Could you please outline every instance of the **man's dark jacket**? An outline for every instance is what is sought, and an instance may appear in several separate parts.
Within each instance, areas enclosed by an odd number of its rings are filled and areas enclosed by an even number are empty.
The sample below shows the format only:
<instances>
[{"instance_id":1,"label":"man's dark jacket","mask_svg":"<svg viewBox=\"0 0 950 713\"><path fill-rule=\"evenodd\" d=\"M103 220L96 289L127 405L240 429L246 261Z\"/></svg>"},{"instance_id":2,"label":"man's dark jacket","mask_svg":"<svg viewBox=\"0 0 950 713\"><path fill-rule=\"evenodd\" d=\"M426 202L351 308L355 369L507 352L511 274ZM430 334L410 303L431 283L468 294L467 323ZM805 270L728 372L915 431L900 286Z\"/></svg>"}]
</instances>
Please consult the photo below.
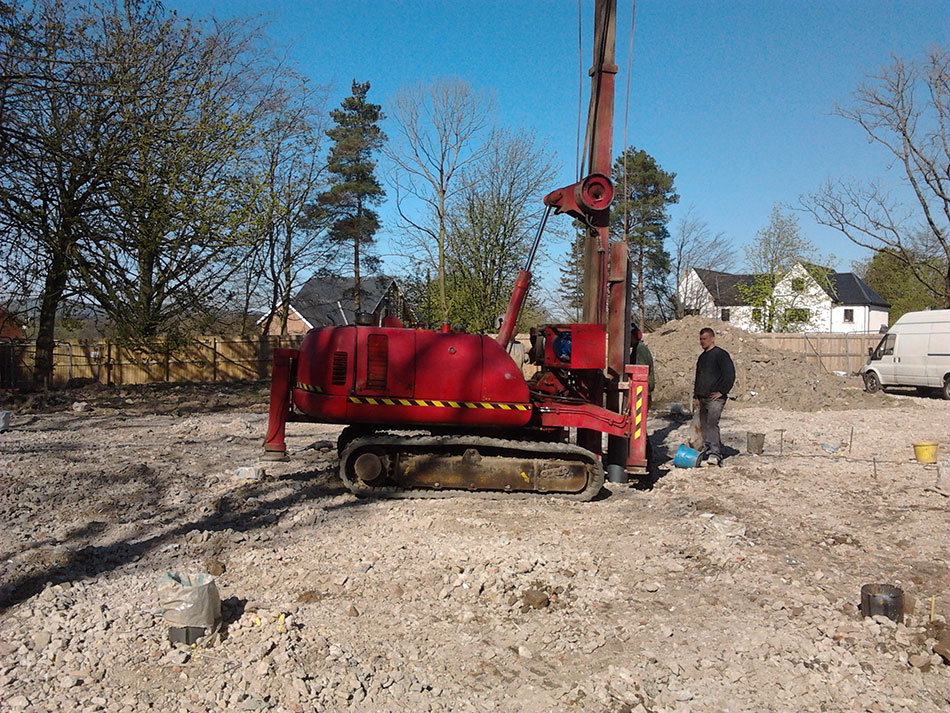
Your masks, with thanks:
<instances>
[{"instance_id":1,"label":"man's dark jacket","mask_svg":"<svg viewBox=\"0 0 950 713\"><path fill-rule=\"evenodd\" d=\"M718 392L724 396L731 390L735 381L735 368L729 353L715 345L712 349L705 350L698 356L694 385L694 397L709 397L711 393Z\"/></svg>"}]
</instances>

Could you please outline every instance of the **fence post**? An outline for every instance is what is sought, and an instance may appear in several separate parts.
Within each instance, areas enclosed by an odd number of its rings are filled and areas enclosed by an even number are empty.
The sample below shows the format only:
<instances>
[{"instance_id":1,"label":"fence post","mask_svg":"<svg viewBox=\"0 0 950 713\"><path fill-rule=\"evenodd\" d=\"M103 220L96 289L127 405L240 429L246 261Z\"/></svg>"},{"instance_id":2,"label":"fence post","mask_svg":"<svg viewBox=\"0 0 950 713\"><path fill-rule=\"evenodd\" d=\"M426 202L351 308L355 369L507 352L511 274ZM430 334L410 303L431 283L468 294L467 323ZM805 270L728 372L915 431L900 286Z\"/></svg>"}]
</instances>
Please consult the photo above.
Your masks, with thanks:
<instances>
[{"instance_id":1,"label":"fence post","mask_svg":"<svg viewBox=\"0 0 950 713\"><path fill-rule=\"evenodd\" d=\"M212 343L212 358L213 376L212 381L215 382L218 380L217 355L217 339L218 338L214 337Z\"/></svg>"}]
</instances>

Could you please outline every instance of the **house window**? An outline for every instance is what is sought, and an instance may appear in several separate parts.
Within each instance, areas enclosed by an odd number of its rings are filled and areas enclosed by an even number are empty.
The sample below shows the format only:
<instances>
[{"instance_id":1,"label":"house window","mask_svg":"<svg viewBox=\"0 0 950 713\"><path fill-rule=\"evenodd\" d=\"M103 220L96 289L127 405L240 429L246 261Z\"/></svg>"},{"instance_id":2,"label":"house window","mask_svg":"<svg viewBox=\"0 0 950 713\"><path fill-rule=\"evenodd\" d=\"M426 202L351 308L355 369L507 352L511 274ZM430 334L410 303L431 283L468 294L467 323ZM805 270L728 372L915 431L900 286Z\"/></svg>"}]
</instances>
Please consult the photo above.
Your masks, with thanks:
<instances>
[{"instance_id":1,"label":"house window","mask_svg":"<svg viewBox=\"0 0 950 713\"><path fill-rule=\"evenodd\" d=\"M791 281L792 290L796 293L801 293L805 291L805 278L793 278Z\"/></svg>"},{"instance_id":2,"label":"house window","mask_svg":"<svg viewBox=\"0 0 950 713\"><path fill-rule=\"evenodd\" d=\"M854 309L844 309L844 316L843 321L846 323L854 323Z\"/></svg>"},{"instance_id":3,"label":"house window","mask_svg":"<svg viewBox=\"0 0 950 713\"><path fill-rule=\"evenodd\" d=\"M721 310L721 321L728 322L730 321L730 309L726 308L725 308Z\"/></svg>"},{"instance_id":4,"label":"house window","mask_svg":"<svg viewBox=\"0 0 950 713\"><path fill-rule=\"evenodd\" d=\"M785 321L789 323L804 323L810 321L810 311L805 308L790 308L785 310L784 315Z\"/></svg>"}]
</instances>

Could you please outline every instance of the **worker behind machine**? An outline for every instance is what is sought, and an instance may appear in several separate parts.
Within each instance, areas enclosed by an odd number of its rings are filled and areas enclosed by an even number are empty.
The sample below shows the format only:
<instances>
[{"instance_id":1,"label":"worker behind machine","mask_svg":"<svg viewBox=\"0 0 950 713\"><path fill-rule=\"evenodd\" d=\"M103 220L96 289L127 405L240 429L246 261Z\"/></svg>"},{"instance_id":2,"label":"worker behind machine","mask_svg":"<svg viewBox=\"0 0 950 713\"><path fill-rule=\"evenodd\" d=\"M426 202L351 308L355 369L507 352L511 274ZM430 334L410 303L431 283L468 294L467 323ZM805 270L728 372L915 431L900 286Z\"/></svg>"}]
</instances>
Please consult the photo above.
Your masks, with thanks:
<instances>
[{"instance_id":1,"label":"worker behind machine","mask_svg":"<svg viewBox=\"0 0 950 713\"><path fill-rule=\"evenodd\" d=\"M637 322L631 322L631 335L629 363L649 366L648 387L648 396L654 391L655 385L655 378L654 361L651 352L643 340L643 334Z\"/></svg>"}]
</instances>

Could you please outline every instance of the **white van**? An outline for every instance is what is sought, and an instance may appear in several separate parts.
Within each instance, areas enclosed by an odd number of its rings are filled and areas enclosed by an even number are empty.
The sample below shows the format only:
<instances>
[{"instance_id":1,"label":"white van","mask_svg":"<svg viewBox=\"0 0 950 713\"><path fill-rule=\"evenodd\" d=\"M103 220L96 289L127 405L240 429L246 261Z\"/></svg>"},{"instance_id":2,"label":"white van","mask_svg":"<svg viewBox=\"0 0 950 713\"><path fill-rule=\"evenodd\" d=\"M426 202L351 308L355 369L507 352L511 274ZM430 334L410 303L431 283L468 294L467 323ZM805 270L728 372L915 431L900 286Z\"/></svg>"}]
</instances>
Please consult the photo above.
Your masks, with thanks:
<instances>
[{"instance_id":1,"label":"white van","mask_svg":"<svg viewBox=\"0 0 950 713\"><path fill-rule=\"evenodd\" d=\"M941 389L944 399L950 399L950 309L905 313L888 330L861 370L867 392L874 393L888 386L915 386L920 393L928 393L934 389Z\"/></svg>"}]
</instances>

